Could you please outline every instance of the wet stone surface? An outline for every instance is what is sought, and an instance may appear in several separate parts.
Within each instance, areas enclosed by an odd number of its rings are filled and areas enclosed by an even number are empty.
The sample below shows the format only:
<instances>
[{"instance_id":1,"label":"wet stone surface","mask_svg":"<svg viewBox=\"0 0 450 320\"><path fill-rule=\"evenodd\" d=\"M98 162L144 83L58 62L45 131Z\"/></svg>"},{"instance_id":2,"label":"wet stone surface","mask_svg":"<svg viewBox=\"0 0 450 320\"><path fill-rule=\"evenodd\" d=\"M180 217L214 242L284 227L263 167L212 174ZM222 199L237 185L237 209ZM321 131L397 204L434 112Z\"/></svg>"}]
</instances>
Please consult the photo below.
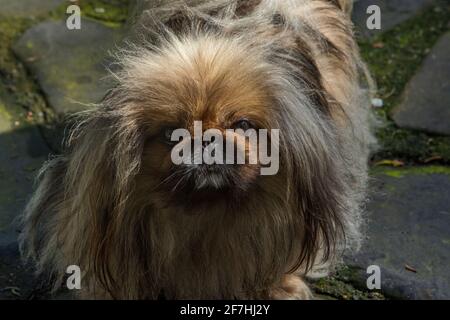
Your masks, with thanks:
<instances>
[{"instance_id":1,"label":"wet stone surface","mask_svg":"<svg viewBox=\"0 0 450 320\"><path fill-rule=\"evenodd\" d=\"M381 291L389 297L412 299L450 299L450 275L448 271L450 264L450 170L441 168L441 170L422 172L418 169L387 170L386 173L378 174L374 177L372 189L372 200L368 207L369 221L367 227L367 238L361 252L355 256L347 259L348 264L359 269L358 276L362 286L365 286L367 277L366 270L369 265L378 265L381 269Z\"/></svg>"},{"instance_id":2,"label":"wet stone surface","mask_svg":"<svg viewBox=\"0 0 450 320\"><path fill-rule=\"evenodd\" d=\"M24 298L30 295L34 286L33 273L28 267L23 266L17 249L17 237L18 233L17 218L23 211L27 201L32 193L34 177L39 169L47 158L49 150L36 126L19 124L8 111L16 108L4 94L4 90L0 86L0 299L13 299Z\"/></svg>"},{"instance_id":3,"label":"wet stone surface","mask_svg":"<svg viewBox=\"0 0 450 320\"><path fill-rule=\"evenodd\" d=\"M40 133L36 127L28 126L15 129L3 111L0 115L0 219L0 247L13 243L16 238L16 230L13 223L15 218L22 212L26 202L30 196L32 191L34 178L36 173L47 158L49 150Z\"/></svg>"}]
</instances>

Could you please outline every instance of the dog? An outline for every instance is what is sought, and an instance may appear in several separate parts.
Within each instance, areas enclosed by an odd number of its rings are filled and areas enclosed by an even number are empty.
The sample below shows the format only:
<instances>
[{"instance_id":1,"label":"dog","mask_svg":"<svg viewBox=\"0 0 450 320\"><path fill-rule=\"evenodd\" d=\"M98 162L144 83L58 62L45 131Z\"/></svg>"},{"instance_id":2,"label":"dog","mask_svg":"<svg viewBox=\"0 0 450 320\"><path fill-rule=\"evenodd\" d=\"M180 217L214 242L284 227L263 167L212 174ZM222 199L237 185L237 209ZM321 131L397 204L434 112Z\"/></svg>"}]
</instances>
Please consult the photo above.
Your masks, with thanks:
<instances>
[{"instance_id":1,"label":"dog","mask_svg":"<svg viewBox=\"0 0 450 320\"><path fill-rule=\"evenodd\" d=\"M166 6L144 10L137 20L134 34L126 47L116 54L119 67L112 73L117 83L98 107L78 115L62 154L49 160L40 172L37 188L23 215L20 244L24 257L35 262L38 272L51 276L56 287L61 286L68 265L78 265L82 272L82 288L76 293L80 299L312 299L313 295L305 282L307 277L326 274L340 259L344 250L357 250L360 245L367 178L367 163L373 138L370 132L370 103L363 64L353 34L350 16L352 1L340 0L218 0L189 2L175 1ZM261 164L216 164L211 170L203 164L175 165L170 156L178 142L172 140L174 130L180 128L192 133L195 121L202 121L203 129L279 130L279 171L273 175L260 175ZM236 135L238 148L250 152L249 143Z\"/></svg>"}]
</instances>

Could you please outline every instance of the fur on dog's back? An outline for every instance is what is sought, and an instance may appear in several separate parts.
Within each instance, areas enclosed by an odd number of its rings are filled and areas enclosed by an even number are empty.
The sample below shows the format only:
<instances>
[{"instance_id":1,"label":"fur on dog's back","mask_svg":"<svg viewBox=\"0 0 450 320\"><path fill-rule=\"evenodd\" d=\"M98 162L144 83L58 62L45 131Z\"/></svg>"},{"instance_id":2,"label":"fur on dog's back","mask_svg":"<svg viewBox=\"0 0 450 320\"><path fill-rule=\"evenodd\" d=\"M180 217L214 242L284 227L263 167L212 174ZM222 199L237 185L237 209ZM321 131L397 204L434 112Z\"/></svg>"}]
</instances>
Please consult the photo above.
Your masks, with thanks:
<instances>
[{"instance_id":1,"label":"fur on dog's back","mask_svg":"<svg viewBox=\"0 0 450 320\"><path fill-rule=\"evenodd\" d=\"M156 298L166 284L170 296L186 298L205 298L258 297L257 289L242 293L244 285L266 286L269 281L277 281L294 265L302 273L316 269L324 260L333 261L345 247L358 248L361 239L360 228L367 176L367 159L372 138L368 127L369 103L367 93L359 83L364 69L354 40L349 14L352 2L343 0L269 0L231 1L205 1L190 7L177 0L168 7L152 8L139 18L133 45L117 55L123 71L116 74L120 92L114 91L105 98L102 108L87 113L74 129L66 153L48 162L42 171L38 188L25 211L21 244L24 254L35 259L40 271L48 271L61 280L67 265L81 265L87 287L82 291L85 297ZM166 217L178 214L173 210L167 215L145 212L139 207L134 216L128 213L139 206L130 201L141 166L142 148L133 122L122 120L138 111L123 108L130 95L145 91L145 80L155 69L149 60L175 52L180 56L189 57L200 48L224 48L232 60L233 56L242 57L248 49L247 65L257 68L265 58L279 75L273 87L286 88L286 96L279 98L285 109L281 121L289 125L285 130L285 140L289 142L289 158L294 163L304 163L309 156L309 170L298 174L299 181L305 175L305 190L313 183L316 190L325 189L302 209L307 221L290 217L295 211L291 206L284 216L272 216L267 207L267 214L251 217L246 225L236 230L215 230L215 220L207 216L195 222L188 216L179 217L178 225ZM220 252L205 249L204 265L176 265L175 261L163 272L174 250L180 255L179 262L189 263L191 257L183 253L176 237L200 226L205 226L205 243L215 243L220 235L227 239L224 262ZM293 219L296 228L314 233L300 259L292 263L287 244L277 249L274 240L288 243L292 233L280 234L270 229L272 223L280 221L286 224ZM267 230L258 243L239 243L238 237L247 232L248 225L260 225L262 230ZM296 131L301 121L315 139L308 140ZM281 197L273 201L273 208L280 210L284 201ZM197 266L206 274L191 276ZM287 257L285 262L275 261L275 254ZM143 218L154 223L148 228L142 224ZM151 254L155 261L146 261L146 254ZM215 268L220 271L208 273L208 268ZM287 188L289 198L294 191ZM317 215L311 212L312 208L317 208ZM303 103L300 108L294 101Z\"/></svg>"}]
</instances>

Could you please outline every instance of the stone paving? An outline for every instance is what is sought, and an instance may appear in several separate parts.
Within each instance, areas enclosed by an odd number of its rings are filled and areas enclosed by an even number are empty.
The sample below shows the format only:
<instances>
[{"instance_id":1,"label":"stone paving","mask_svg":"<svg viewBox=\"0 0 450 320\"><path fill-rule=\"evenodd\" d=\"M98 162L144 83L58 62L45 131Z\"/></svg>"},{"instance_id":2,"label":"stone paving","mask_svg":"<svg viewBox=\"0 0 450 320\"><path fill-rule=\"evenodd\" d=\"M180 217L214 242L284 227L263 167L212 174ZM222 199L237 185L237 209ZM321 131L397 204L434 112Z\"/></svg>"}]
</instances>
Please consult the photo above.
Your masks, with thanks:
<instances>
[{"instance_id":1,"label":"stone paving","mask_svg":"<svg viewBox=\"0 0 450 320\"><path fill-rule=\"evenodd\" d=\"M332 277L322 280L329 285L320 292L323 298L380 298L365 287L366 269L369 265L379 265L382 272L382 294L389 298L412 299L450 299L450 277L447 272L450 262L450 168L436 156L437 166L418 166L414 159L406 159L409 165L404 168L386 168L375 167L372 174L371 197L367 210L367 239L360 253L347 256L345 260L351 271L344 277ZM0 0L0 17L6 14L11 18L41 17L17 39L11 49L29 71L30 79L35 79L50 108L58 115L62 116L87 107L80 103L94 103L100 100L110 84L102 79L106 76L107 52L120 43L123 33L121 28L112 28L99 21L88 19L82 21L82 29L78 31L67 31L62 21L44 17L46 13L60 5L62 1L53 0L32 0L14 1ZM37 170L48 157L50 151L47 145L52 143L41 136L41 128L34 125L17 124L15 118L17 107L7 90L0 66L0 299L48 298L42 291L36 289L31 270L21 264L16 242L17 232L14 220L22 210L31 194L33 178ZM450 74L449 70L450 38L447 32L434 46L418 71L405 88L401 102L393 109L390 115L398 127L440 135L450 135ZM418 15L436 1L428 0L358 0L355 5L354 19L359 35L366 40L380 32L384 32ZM382 10L382 30L374 33L364 30L366 15L365 10L368 4L379 4ZM344 288L344 294L338 294L337 283L341 283ZM362 293L353 294L353 287L360 289ZM403 162L387 162L396 165Z\"/></svg>"},{"instance_id":2,"label":"stone paving","mask_svg":"<svg viewBox=\"0 0 450 320\"><path fill-rule=\"evenodd\" d=\"M450 57L450 32L443 36L431 51L417 74L411 80L404 92L403 102L393 110L393 119L399 127L424 131L436 134L446 135L450 135Z\"/></svg>"},{"instance_id":3,"label":"stone paving","mask_svg":"<svg viewBox=\"0 0 450 320\"><path fill-rule=\"evenodd\" d=\"M14 119L13 112L17 107L0 86L0 218L0 298L24 298L30 294L34 285L33 273L30 269L23 266L20 260L16 243L18 233L16 219L19 213L22 212L33 190L33 181L39 169L47 158L50 151L38 128L34 126L20 123Z\"/></svg>"},{"instance_id":4,"label":"stone paving","mask_svg":"<svg viewBox=\"0 0 450 320\"><path fill-rule=\"evenodd\" d=\"M443 167L433 167L417 168L387 169L373 175L372 180L371 201L368 207L368 216L367 237L362 250L358 254L347 259L347 264L360 270L359 277L360 282L364 285L367 277L366 270L369 265L378 265L381 269L381 284L383 293L388 296L397 298L418 299L450 299L450 279L448 272L450 261L450 169Z\"/></svg>"},{"instance_id":5,"label":"stone paving","mask_svg":"<svg viewBox=\"0 0 450 320\"><path fill-rule=\"evenodd\" d=\"M100 23L89 20L81 20L81 30L68 30L63 21L55 21L43 22L26 31L14 47L14 51L36 77L51 107L60 115L80 111L86 108L86 104L100 102L110 85L107 80L108 72L106 71L108 51L115 48L115 44L119 42L121 37L121 31L109 28Z\"/></svg>"},{"instance_id":6,"label":"stone paving","mask_svg":"<svg viewBox=\"0 0 450 320\"><path fill-rule=\"evenodd\" d=\"M356 26L358 36L365 38L373 37L389 30L419 13L422 10L437 0L359 0L355 2L353 14L353 20ZM368 18L367 8L372 5L376 5L380 7L382 15L381 16L381 30L369 30L366 26L367 16Z\"/></svg>"}]
</instances>

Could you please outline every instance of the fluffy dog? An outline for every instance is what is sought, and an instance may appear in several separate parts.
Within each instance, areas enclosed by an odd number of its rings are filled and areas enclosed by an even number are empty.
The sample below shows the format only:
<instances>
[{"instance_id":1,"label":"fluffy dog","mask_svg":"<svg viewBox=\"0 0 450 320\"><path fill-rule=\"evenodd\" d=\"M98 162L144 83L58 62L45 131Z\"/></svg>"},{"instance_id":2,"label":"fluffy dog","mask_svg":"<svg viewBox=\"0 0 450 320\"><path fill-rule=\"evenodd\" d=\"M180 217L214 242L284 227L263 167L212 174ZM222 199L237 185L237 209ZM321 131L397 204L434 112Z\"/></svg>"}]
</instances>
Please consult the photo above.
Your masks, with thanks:
<instances>
[{"instance_id":1,"label":"fluffy dog","mask_svg":"<svg viewBox=\"0 0 450 320\"><path fill-rule=\"evenodd\" d=\"M312 296L302 278L331 267L345 248L357 248L360 241L361 211L365 196L370 135L368 125L370 103L367 94L360 84L364 70L353 36L349 13L352 2L344 0L219 0L188 3L175 2L168 6L145 11L139 20L134 43L118 54L120 69L114 73L118 83L106 96L99 107L80 115L67 143L66 151L46 164L41 172L38 187L24 214L21 244L24 255L35 260L39 271L50 274L60 283L68 265L79 265L83 274L80 298L150 299L199 299L246 298L306 299ZM277 175L265 176L258 174L259 164L219 165L210 171L203 166L175 166L170 157L174 143L169 139L174 128L184 128L191 131L195 120L203 121L204 129L213 128L223 131L230 128L280 129L280 169ZM241 148L249 149L245 141Z\"/></svg>"}]
</instances>

